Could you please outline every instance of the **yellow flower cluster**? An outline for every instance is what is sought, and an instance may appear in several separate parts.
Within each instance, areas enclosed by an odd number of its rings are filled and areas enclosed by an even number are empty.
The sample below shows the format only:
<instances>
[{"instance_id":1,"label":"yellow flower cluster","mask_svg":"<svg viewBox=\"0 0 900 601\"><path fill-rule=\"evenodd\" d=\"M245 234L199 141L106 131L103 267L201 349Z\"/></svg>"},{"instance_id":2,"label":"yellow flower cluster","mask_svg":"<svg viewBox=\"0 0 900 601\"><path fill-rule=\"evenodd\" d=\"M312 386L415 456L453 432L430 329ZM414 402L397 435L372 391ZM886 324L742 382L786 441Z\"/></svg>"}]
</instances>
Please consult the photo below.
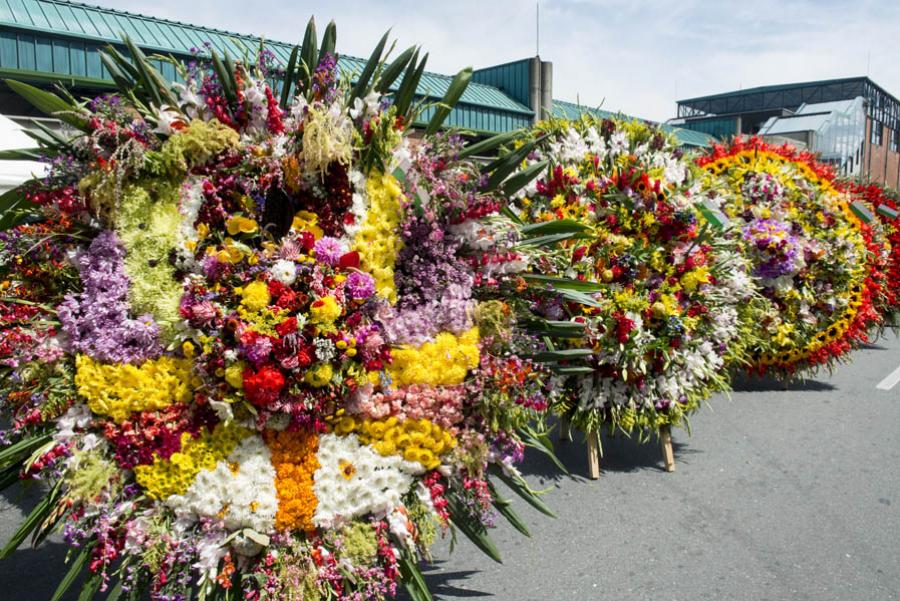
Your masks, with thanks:
<instances>
[{"instance_id":1,"label":"yellow flower cluster","mask_svg":"<svg viewBox=\"0 0 900 601\"><path fill-rule=\"evenodd\" d=\"M398 455L411 462L418 462L427 470L436 469L441 463L439 457L456 447L457 441L448 431L426 419L399 421L395 416L382 420L358 419L346 414L338 418L333 425L334 432L342 437L355 432L362 443L370 446L383 456Z\"/></svg>"},{"instance_id":2,"label":"yellow flower cluster","mask_svg":"<svg viewBox=\"0 0 900 601\"><path fill-rule=\"evenodd\" d=\"M359 254L362 269L372 275L375 280L377 293L392 303L396 302L396 292L394 282L394 271L397 255L402 246L402 241L397 231L402 214L401 200L402 192L398 182L392 175L373 172L367 180L367 191L370 203L368 214L354 241L354 248Z\"/></svg>"},{"instance_id":3,"label":"yellow flower cluster","mask_svg":"<svg viewBox=\"0 0 900 601\"><path fill-rule=\"evenodd\" d=\"M433 386L451 386L460 384L464 381L468 371L477 367L480 361L479 340L479 331L476 326L457 337L447 332L438 333L433 342L428 342L418 347L403 346L392 350L392 361L388 369L394 387L401 387L413 384L421 384Z\"/></svg>"},{"instance_id":4,"label":"yellow flower cluster","mask_svg":"<svg viewBox=\"0 0 900 601\"><path fill-rule=\"evenodd\" d=\"M76 359L75 383L79 394L85 398L91 410L96 414L108 416L117 423L125 421L133 412L162 409L174 403L187 403L191 401L195 382L191 372L191 361L164 356L138 365L124 364L107 365L97 362L85 355L79 355Z\"/></svg>"},{"instance_id":5,"label":"yellow flower cluster","mask_svg":"<svg viewBox=\"0 0 900 601\"><path fill-rule=\"evenodd\" d=\"M711 274L709 269L706 265L687 272L681 277L681 283L685 290L690 293L694 292L700 285L709 283Z\"/></svg>"},{"instance_id":6,"label":"yellow flower cluster","mask_svg":"<svg viewBox=\"0 0 900 601\"><path fill-rule=\"evenodd\" d=\"M249 430L238 426L233 422L218 424L212 432L205 431L196 439L186 432L181 435L181 450L172 454L167 460L156 457L153 464L136 466L134 469L136 480L145 490L148 496L155 499L162 500L174 495L184 494L201 470L213 470L218 462L228 457L239 443L250 434Z\"/></svg>"},{"instance_id":7,"label":"yellow flower cluster","mask_svg":"<svg viewBox=\"0 0 900 601\"><path fill-rule=\"evenodd\" d=\"M257 312L266 308L270 304L271 298L266 283L261 281L254 281L243 288L240 293L242 298L241 305L251 311Z\"/></svg>"},{"instance_id":8,"label":"yellow flower cluster","mask_svg":"<svg viewBox=\"0 0 900 601\"><path fill-rule=\"evenodd\" d=\"M310 323L329 327L341 316L343 309L334 297L330 296L325 296L313 302L310 308Z\"/></svg>"}]
</instances>

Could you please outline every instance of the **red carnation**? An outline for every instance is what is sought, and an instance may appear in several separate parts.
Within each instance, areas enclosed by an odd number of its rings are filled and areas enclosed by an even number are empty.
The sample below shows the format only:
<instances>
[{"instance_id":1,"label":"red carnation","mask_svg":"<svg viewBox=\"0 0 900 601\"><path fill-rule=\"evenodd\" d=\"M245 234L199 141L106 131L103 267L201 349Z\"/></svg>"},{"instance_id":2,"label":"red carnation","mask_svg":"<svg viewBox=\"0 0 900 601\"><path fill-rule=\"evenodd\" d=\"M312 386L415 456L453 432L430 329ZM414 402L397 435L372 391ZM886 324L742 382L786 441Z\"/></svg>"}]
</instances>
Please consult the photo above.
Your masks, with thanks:
<instances>
[{"instance_id":1,"label":"red carnation","mask_svg":"<svg viewBox=\"0 0 900 601\"><path fill-rule=\"evenodd\" d=\"M243 385L245 396L254 406L266 406L272 404L278 397L285 384L285 380L280 370L270 365L266 365L255 371L251 368L245 369L243 373Z\"/></svg>"}]
</instances>

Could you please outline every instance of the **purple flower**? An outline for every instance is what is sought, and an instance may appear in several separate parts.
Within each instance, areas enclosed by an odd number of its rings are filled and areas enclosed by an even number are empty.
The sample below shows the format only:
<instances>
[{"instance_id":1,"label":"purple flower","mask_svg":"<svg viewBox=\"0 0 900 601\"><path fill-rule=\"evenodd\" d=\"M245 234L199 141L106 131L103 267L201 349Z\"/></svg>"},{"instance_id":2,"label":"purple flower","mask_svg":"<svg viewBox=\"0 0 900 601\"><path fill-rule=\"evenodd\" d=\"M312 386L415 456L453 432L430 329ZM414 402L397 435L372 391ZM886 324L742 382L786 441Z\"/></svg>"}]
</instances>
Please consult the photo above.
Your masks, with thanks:
<instances>
[{"instance_id":1,"label":"purple flower","mask_svg":"<svg viewBox=\"0 0 900 601\"><path fill-rule=\"evenodd\" d=\"M158 356L162 351L158 338L158 326L150 315L143 315L134 319L129 316L127 297L129 282L124 266L125 251L112 231L103 231L95 238L86 252L82 253L76 260L83 286L83 292L68 294L57 309L63 332L67 335L69 344L74 351L80 352L100 361L116 363L139 363Z\"/></svg>"},{"instance_id":2,"label":"purple flower","mask_svg":"<svg viewBox=\"0 0 900 601\"><path fill-rule=\"evenodd\" d=\"M365 300L371 297L375 294L375 281L373 277L366 272L353 271L347 277L345 284L345 289L352 299L357 300Z\"/></svg>"},{"instance_id":3,"label":"purple flower","mask_svg":"<svg viewBox=\"0 0 900 601\"><path fill-rule=\"evenodd\" d=\"M341 257L345 252L339 240L329 236L325 236L315 242L314 246L315 256L318 262L334 267L338 265Z\"/></svg>"}]
</instances>

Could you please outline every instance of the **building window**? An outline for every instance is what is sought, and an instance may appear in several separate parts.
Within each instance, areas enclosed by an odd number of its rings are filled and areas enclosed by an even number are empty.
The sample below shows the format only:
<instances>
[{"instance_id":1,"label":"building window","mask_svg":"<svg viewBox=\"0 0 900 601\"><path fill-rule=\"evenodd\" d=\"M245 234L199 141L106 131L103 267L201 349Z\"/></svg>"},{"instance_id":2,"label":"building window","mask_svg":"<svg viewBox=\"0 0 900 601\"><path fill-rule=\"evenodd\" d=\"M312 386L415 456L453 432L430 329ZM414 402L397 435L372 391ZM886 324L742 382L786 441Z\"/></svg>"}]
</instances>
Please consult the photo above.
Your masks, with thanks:
<instances>
[{"instance_id":1,"label":"building window","mask_svg":"<svg viewBox=\"0 0 900 601\"><path fill-rule=\"evenodd\" d=\"M895 153L900 152L900 128L896 129L892 129L890 132L890 151Z\"/></svg>"},{"instance_id":2,"label":"building window","mask_svg":"<svg viewBox=\"0 0 900 601\"><path fill-rule=\"evenodd\" d=\"M872 125L871 140L872 145L881 146L883 142L883 127L881 123L875 120L871 120Z\"/></svg>"}]
</instances>

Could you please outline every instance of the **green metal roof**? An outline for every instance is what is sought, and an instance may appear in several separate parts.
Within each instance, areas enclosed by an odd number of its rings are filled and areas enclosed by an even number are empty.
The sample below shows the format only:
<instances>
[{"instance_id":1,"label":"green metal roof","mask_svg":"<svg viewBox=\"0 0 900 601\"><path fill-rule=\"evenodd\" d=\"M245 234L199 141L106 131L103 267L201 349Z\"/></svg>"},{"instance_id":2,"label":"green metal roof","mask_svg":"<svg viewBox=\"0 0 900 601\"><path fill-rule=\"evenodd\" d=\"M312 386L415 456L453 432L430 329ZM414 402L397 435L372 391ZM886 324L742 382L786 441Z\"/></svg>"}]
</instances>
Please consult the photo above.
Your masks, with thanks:
<instances>
[{"instance_id":1,"label":"green metal roof","mask_svg":"<svg viewBox=\"0 0 900 601\"><path fill-rule=\"evenodd\" d=\"M100 88L111 80L101 62L99 52L106 44L120 42L122 34L126 34L145 51L187 57L196 49L204 49L207 44L219 53L241 56L248 50L253 51L259 46L261 38L62 0L0 0L0 69L2 75L47 81L56 79ZM472 82L447 120L448 124L484 131L507 131L530 124L534 112L494 87ZM442 98L453 77L426 71L422 78L418 92L423 97ZM265 44L283 64L287 63L293 44L265 40ZM341 55L339 66L350 72L361 70L365 60ZM157 63L164 76L175 79L175 69L166 63Z\"/></svg>"},{"instance_id":2,"label":"green metal roof","mask_svg":"<svg viewBox=\"0 0 900 601\"><path fill-rule=\"evenodd\" d=\"M658 123L644 119L637 118L620 112L616 113L598 108L594 108L570 102L553 99L553 114L567 119L576 119L586 113L602 119L615 117L627 119L636 119L659 125L664 131L674 134L682 146L695 147L708 147L715 141L713 137L705 133Z\"/></svg>"}]
</instances>

